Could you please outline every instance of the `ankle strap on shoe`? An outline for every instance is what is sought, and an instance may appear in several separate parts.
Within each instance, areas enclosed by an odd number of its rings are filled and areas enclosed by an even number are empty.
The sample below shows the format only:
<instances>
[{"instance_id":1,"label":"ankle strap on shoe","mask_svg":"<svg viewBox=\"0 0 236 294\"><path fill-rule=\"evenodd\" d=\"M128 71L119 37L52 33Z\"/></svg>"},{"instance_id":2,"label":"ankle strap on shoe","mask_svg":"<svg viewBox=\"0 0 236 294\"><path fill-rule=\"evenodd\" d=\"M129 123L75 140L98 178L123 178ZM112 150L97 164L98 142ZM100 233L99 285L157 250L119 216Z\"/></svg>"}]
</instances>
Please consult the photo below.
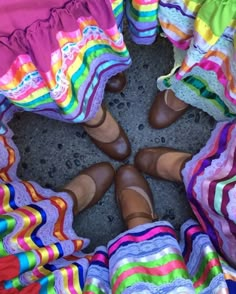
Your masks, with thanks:
<instances>
[{"instance_id":1,"label":"ankle strap on shoe","mask_svg":"<svg viewBox=\"0 0 236 294\"><path fill-rule=\"evenodd\" d=\"M107 109L106 109L105 105L102 105L102 107L103 113L101 118L98 123L94 124L95 125L91 125L84 123L83 124L84 126L88 128L96 128L102 125L104 122L106 118L107 113Z\"/></svg>"}]
</instances>

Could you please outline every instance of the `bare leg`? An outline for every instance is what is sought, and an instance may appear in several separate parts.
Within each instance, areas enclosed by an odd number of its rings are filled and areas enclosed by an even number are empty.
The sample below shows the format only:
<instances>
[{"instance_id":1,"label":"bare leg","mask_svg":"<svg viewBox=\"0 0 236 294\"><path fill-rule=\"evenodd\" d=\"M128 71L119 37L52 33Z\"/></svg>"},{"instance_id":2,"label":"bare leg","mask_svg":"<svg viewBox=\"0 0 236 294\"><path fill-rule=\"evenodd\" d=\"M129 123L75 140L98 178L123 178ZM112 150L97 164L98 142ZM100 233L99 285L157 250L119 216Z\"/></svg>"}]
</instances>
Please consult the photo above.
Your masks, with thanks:
<instances>
[{"instance_id":1,"label":"bare leg","mask_svg":"<svg viewBox=\"0 0 236 294\"><path fill-rule=\"evenodd\" d=\"M156 164L156 168L159 175L163 178L172 181L182 182L181 171L185 162L191 157L191 153L177 152L170 152L160 156L160 157Z\"/></svg>"},{"instance_id":2,"label":"bare leg","mask_svg":"<svg viewBox=\"0 0 236 294\"><path fill-rule=\"evenodd\" d=\"M172 109L176 111L179 111L186 108L187 106L188 108L188 104L181 100L176 97L174 92L172 90L168 90L168 93L166 97L166 104Z\"/></svg>"},{"instance_id":3,"label":"bare leg","mask_svg":"<svg viewBox=\"0 0 236 294\"><path fill-rule=\"evenodd\" d=\"M94 128L87 128L85 125L84 128L89 135L95 139L101 142L107 143L112 142L119 136L119 127L117 123L114 118L113 118L109 112L107 112L105 121L99 126ZM87 125L92 126L97 124L101 121L103 114L104 110L100 107L99 111L97 112L95 117L87 122L86 123Z\"/></svg>"}]
</instances>

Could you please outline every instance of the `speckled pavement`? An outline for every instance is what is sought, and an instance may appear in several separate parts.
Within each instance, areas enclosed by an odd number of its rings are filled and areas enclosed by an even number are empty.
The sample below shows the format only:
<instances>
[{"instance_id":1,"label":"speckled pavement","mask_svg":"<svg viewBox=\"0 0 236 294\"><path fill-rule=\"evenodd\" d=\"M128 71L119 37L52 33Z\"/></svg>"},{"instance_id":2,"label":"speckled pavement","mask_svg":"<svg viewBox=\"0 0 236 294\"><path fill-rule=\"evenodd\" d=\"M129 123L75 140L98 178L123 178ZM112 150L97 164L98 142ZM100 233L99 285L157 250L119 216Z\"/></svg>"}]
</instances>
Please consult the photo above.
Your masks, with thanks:
<instances>
[{"instance_id":1,"label":"speckled pavement","mask_svg":"<svg viewBox=\"0 0 236 294\"><path fill-rule=\"evenodd\" d=\"M172 49L167 40L159 38L153 46L137 46L128 40L127 44L134 62L126 74L128 82L124 92L115 95L106 93L105 102L111 112L124 128L128 135L132 145L132 156L124 163L132 163L135 154L139 148L151 146L168 146L191 152L196 152L205 144L215 124L214 120L206 114L198 109L190 108L180 120L168 128L161 130L155 130L150 128L147 121L147 114L156 92L156 78L169 72L173 63L173 56ZM45 187L53 188L62 186L77 174L82 169L96 162L105 161L111 161L115 168L119 167L122 163L110 160L107 156L103 154L93 145L80 125L67 124L25 112L15 116L10 125L15 133L14 139L20 151L21 159L18 170L18 175L24 179L36 181ZM112 186L101 201L96 206L76 217L74 221L74 227L79 236L91 238L90 250L98 245L105 244L124 229L114 197L114 186ZM185 191L183 185L161 181L146 176L154 195L156 211L160 218L170 221L177 230L186 219L193 216L185 196Z\"/></svg>"}]
</instances>

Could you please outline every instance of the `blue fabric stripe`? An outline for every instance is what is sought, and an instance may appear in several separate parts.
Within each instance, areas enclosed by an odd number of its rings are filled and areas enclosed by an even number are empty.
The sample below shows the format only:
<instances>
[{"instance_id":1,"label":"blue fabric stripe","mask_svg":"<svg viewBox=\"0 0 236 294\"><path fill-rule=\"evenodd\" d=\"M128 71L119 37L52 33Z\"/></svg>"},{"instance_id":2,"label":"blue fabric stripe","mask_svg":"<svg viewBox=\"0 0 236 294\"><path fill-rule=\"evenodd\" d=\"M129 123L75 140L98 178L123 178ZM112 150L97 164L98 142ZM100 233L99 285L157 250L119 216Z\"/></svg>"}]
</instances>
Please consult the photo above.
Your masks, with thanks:
<instances>
[{"instance_id":1,"label":"blue fabric stripe","mask_svg":"<svg viewBox=\"0 0 236 294\"><path fill-rule=\"evenodd\" d=\"M10 197L9 204L11 208L15 210L16 209L19 207L16 205L14 198L15 200L15 191L14 187L10 184L9 183L5 185L8 187L10 193Z\"/></svg>"},{"instance_id":2,"label":"blue fabric stripe","mask_svg":"<svg viewBox=\"0 0 236 294\"><path fill-rule=\"evenodd\" d=\"M184 244L185 244L182 254L184 258L186 256L188 251L188 247L190 246L189 242L185 242ZM203 232L197 232L193 234L191 234L191 242L192 240L191 244L199 235L206 234ZM197 227L195 226L199 227L199 225L192 225L188 227L186 231L185 229L184 236L184 240L187 240L187 237L188 231L194 227Z\"/></svg>"},{"instance_id":3,"label":"blue fabric stripe","mask_svg":"<svg viewBox=\"0 0 236 294\"><path fill-rule=\"evenodd\" d=\"M3 218L0 217L0 236L7 231L8 227L8 225L7 221Z\"/></svg>"},{"instance_id":4,"label":"blue fabric stripe","mask_svg":"<svg viewBox=\"0 0 236 294\"><path fill-rule=\"evenodd\" d=\"M24 253L26 252L20 252L22 253L18 253L17 256L17 257L19 260L20 269L20 273L23 273L29 270L30 265L29 263L27 254Z\"/></svg>"},{"instance_id":5,"label":"blue fabric stripe","mask_svg":"<svg viewBox=\"0 0 236 294\"><path fill-rule=\"evenodd\" d=\"M44 243L41 240L37 235L37 233L42 226L46 223L47 217L45 211L40 207L36 205L32 204L27 206L31 207L36 210L41 214L41 218L42 218L41 224L40 224L32 231L31 238L36 245L40 247L44 247Z\"/></svg>"},{"instance_id":6,"label":"blue fabric stripe","mask_svg":"<svg viewBox=\"0 0 236 294\"><path fill-rule=\"evenodd\" d=\"M90 265L90 266L94 266L93 265L105 268L108 268L106 264L100 261L95 261L97 260L93 261L92 261Z\"/></svg>"}]
</instances>

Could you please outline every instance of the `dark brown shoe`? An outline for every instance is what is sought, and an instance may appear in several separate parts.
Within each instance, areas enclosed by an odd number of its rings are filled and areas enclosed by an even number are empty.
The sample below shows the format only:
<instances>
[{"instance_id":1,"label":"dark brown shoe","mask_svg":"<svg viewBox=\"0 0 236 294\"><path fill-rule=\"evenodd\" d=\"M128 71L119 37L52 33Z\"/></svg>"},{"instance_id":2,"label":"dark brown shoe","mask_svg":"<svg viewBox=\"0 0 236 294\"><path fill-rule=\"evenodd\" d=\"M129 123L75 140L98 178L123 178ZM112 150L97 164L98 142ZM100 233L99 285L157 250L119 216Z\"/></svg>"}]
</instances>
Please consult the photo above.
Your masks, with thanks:
<instances>
[{"instance_id":1,"label":"dark brown shoe","mask_svg":"<svg viewBox=\"0 0 236 294\"><path fill-rule=\"evenodd\" d=\"M114 141L107 143L100 141L94 138L88 134L90 138L97 147L107 155L113 159L120 161L124 160L129 156L131 152L131 148L130 143L127 136L121 126L119 124L119 134L117 138ZM96 128L102 125L106 119L107 110L103 105L103 116L99 122L95 125L90 125L84 124L85 127L89 129L90 128Z\"/></svg>"},{"instance_id":2,"label":"dark brown shoe","mask_svg":"<svg viewBox=\"0 0 236 294\"><path fill-rule=\"evenodd\" d=\"M168 90L164 90L166 91L159 92L156 97L150 109L149 116L149 122L152 127L156 129L160 129L165 128L169 126L180 118L187 110L189 106L187 106L178 110L175 110L171 108L167 105L167 98Z\"/></svg>"},{"instance_id":3,"label":"dark brown shoe","mask_svg":"<svg viewBox=\"0 0 236 294\"><path fill-rule=\"evenodd\" d=\"M181 153L181 151L172 148L164 147L154 147L152 148L146 148L142 149L136 154L135 159L135 165L138 169L139 170L145 173L158 179L167 180L172 180L167 178L163 178L158 172L157 168L158 164L158 161L163 154L171 153L175 152ZM193 156L189 154L188 158L183 162L180 168L178 177L179 176L181 180L182 176L181 172L185 165L187 161L189 161L192 157Z\"/></svg>"},{"instance_id":4,"label":"dark brown shoe","mask_svg":"<svg viewBox=\"0 0 236 294\"><path fill-rule=\"evenodd\" d=\"M75 205L74 210L75 214L95 205L103 196L112 184L115 175L115 171L113 167L110 163L106 162L102 162L93 165L87 168L80 172L81 173L65 186L65 188L59 190L66 192L71 195L74 200ZM70 188L70 184L76 184L77 179L82 175L86 175L90 177L94 181L96 188L96 190L91 200L86 206L81 209L78 206L77 196L76 196L75 192L71 189Z\"/></svg>"},{"instance_id":5,"label":"dark brown shoe","mask_svg":"<svg viewBox=\"0 0 236 294\"><path fill-rule=\"evenodd\" d=\"M109 79L106 85L105 90L106 91L113 93L118 93L122 91L126 85L126 77L124 73L125 72L120 72L122 73L119 73Z\"/></svg>"},{"instance_id":6,"label":"dark brown shoe","mask_svg":"<svg viewBox=\"0 0 236 294\"><path fill-rule=\"evenodd\" d=\"M131 165L124 165L119 168L116 173L115 180L115 190L117 202L118 203L125 223L127 227L129 221L135 218L142 218L147 219L147 222L151 222L157 218L154 212L153 198L152 193L147 182L137 169Z\"/></svg>"}]
</instances>

